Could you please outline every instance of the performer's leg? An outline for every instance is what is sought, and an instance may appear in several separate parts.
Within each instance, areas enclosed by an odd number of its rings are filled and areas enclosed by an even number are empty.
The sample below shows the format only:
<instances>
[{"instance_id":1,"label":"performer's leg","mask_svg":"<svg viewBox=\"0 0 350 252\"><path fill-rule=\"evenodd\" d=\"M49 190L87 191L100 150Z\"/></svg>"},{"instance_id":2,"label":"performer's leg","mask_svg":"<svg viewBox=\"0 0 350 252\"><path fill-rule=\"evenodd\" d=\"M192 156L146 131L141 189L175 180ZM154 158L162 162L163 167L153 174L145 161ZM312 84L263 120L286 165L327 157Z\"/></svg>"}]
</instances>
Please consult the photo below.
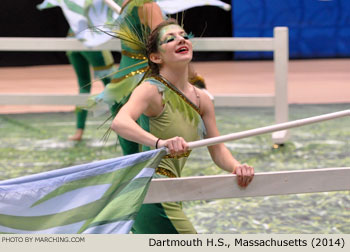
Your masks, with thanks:
<instances>
[{"instance_id":1,"label":"performer's leg","mask_svg":"<svg viewBox=\"0 0 350 252\"><path fill-rule=\"evenodd\" d=\"M80 52L76 52L70 51L71 52L67 52L67 54L68 58L74 69L77 76L79 87L79 93L90 93L91 87L91 76L89 64L88 62ZM76 132L71 138L70 136L70 140L80 141L82 138L85 126L85 124L87 116L87 111L79 108L78 107L76 111L77 123L76 128L77 128Z\"/></svg>"},{"instance_id":2,"label":"performer's leg","mask_svg":"<svg viewBox=\"0 0 350 252\"><path fill-rule=\"evenodd\" d=\"M166 203L143 204L138 212L133 226L131 231L135 234L195 234L197 233L195 229L183 211L181 202L164 202ZM166 176L157 174L154 174L154 178L167 178Z\"/></svg>"},{"instance_id":3,"label":"performer's leg","mask_svg":"<svg viewBox=\"0 0 350 252\"><path fill-rule=\"evenodd\" d=\"M114 59L112 53L109 51L90 51L88 52L83 52L86 58L93 68L94 72L96 78L101 79L105 87L109 82L110 84L111 78L112 78L111 73L116 70L114 63Z\"/></svg>"},{"instance_id":4,"label":"performer's leg","mask_svg":"<svg viewBox=\"0 0 350 252\"><path fill-rule=\"evenodd\" d=\"M195 229L184 213L182 209L181 203L177 202L166 202L168 203L143 204L137 216L134 224L131 231L135 234L195 234L197 233Z\"/></svg>"}]
</instances>

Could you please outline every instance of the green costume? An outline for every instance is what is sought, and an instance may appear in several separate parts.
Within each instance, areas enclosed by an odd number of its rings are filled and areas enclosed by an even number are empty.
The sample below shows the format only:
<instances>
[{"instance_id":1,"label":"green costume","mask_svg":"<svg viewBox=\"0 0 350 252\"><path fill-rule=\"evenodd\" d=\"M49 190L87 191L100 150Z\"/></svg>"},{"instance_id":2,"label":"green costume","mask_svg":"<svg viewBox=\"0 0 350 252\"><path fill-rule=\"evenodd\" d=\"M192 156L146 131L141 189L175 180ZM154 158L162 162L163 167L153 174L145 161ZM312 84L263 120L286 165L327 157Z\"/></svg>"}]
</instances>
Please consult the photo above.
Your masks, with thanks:
<instances>
[{"instance_id":1,"label":"green costume","mask_svg":"<svg viewBox=\"0 0 350 252\"><path fill-rule=\"evenodd\" d=\"M40 10L56 7L60 7L70 27L67 37L76 38L80 40L85 46L92 47L100 45L110 39L110 37L103 33L90 33L88 28L101 25L101 16L104 13L109 13L108 18L113 18L113 13L107 11L102 1L80 1L77 4L76 1L45 0L36 7ZM68 51L67 56L75 71L78 81L79 89L79 93L90 93L91 87L91 74L90 69L92 66L96 78L101 80L105 86L111 81L110 77L106 77L116 71L112 54L110 51ZM76 129L84 129L88 111L78 107L76 109L77 122Z\"/></svg>"},{"instance_id":2,"label":"green costume","mask_svg":"<svg viewBox=\"0 0 350 252\"><path fill-rule=\"evenodd\" d=\"M105 87L110 81L110 77L105 77L115 71L114 60L111 51L68 51L67 56L69 60L73 67L77 77L79 86L79 93L83 94L90 93L91 89L91 76L90 67L92 66L94 73L95 77L101 80ZM87 110L76 108L77 124L77 129L84 129L87 115Z\"/></svg>"},{"instance_id":3,"label":"green costume","mask_svg":"<svg viewBox=\"0 0 350 252\"><path fill-rule=\"evenodd\" d=\"M110 83L106 87L102 94L98 97L108 104L109 104L113 118L117 114L119 110L127 101L131 93L138 84L141 83L146 73L149 69L148 65L148 61L145 55L145 48L140 47L140 42L144 44L150 32L150 28L141 23L138 13L139 7L148 2L154 2L151 0L143 0L139 1L129 1L122 9L116 25L120 27L117 37L121 38L122 55L118 72L113 77ZM137 153L141 151L141 146L134 142L129 141L119 136L118 137L124 155ZM148 119L143 116L137 121L141 126Z\"/></svg>"},{"instance_id":4,"label":"green costume","mask_svg":"<svg viewBox=\"0 0 350 252\"><path fill-rule=\"evenodd\" d=\"M174 86L169 82L160 76L156 76L145 80L152 84L157 86L159 92L162 93L164 108L161 114L155 117L150 117L147 129L150 133L159 138L164 139L168 139L177 136L181 136L188 142L199 140L205 135L205 127L199 112L199 108L188 99ZM147 204L143 204L137 216L132 229L133 233L153 233L157 234L164 233L196 233L196 231L191 223L187 218L182 210L181 202L166 202L168 203ZM187 158L190 153L186 153L183 157L173 158L169 156L164 157L156 170L156 177L181 177L181 172L186 162ZM180 124L175 122L181 122Z\"/></svg>"}]
</instances>

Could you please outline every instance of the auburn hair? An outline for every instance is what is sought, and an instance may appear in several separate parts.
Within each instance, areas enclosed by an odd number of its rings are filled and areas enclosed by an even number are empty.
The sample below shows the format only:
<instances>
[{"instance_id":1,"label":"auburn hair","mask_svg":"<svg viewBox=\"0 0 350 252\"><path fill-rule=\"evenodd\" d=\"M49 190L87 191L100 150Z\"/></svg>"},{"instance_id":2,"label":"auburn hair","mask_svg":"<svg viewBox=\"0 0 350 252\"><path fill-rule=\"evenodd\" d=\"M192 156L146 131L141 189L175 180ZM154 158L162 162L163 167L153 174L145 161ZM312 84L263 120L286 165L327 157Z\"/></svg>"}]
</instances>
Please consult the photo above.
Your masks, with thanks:
<instances>
[{"instance_id":1,"label":"auburn hair","mask_svg":"<svg viewBox=\"0 0 350 252\"><path fill-rule=\"evenodd\" d=\"M159 45L160 33L161 29L169 25L178 25L177 20L173 19L170 18L160 23L151 33L148 38L146 48L146 52L148 60L148 62L151 72L151 74L159 74L159 65L155 63L150 60L150 55L153 53L157 53L159 48L158 49Z\"/></svg>"}]
</instances>

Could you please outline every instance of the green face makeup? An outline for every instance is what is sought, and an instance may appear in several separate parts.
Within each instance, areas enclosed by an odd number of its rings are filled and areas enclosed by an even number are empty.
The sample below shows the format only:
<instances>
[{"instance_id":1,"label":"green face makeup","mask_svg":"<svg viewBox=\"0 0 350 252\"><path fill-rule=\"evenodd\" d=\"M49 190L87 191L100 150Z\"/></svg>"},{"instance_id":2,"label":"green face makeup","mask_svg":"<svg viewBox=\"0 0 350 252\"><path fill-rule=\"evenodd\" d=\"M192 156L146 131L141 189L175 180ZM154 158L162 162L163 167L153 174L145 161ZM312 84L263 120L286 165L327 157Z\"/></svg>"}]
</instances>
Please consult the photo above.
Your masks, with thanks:
<instances>
[{"instance_id":1,"label":"green face makeup","mask_svg":"<svg viewBox=\"0 0 350 252\"><path fill-rule=\"evenodd\" d=\"M167 34L170 30L175 28L179 28L183 29L180 26L176 25L169 25L161 29L159 36L160 39L159 40L158 45L160 46L164 44L169 43L175 40L176 38L176 36L172 34ZM185 39L189 39L189 35L185 32L184 32L179 36L181 36Z\"/></svg>"}]
</instances>

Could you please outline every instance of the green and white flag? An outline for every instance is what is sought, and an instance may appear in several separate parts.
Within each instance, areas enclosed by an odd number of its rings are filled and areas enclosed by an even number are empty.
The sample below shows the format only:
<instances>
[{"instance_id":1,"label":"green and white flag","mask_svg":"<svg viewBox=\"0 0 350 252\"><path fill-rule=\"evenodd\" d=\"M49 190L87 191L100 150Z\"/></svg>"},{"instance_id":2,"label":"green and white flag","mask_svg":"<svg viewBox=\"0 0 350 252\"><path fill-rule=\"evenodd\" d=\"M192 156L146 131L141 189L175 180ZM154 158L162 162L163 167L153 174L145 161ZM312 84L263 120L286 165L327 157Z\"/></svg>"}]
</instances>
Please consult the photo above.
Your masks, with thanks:
<instances>
[{"instance_id":1,"label":"green and white flag","mask_svg":"<svg viewBox=\"0 0 350 252\"><path fill-rule=\"evenodd\" d=\"M228 4L219 0L158 0L156 1L164 13L169 14L174 14L191 8L203 6L213 6L221 8L227 11L231 10L231 6Z\"/></svg>"},{"instance_id":2,"label":"green and white flag","mask_svg":"<svg viewBox=\"0 0 350 252\"><path fill-rule=\"evenodd\" d=\"M0 181L0 233L33 234L68 234L81 233L85 234L108 233L129 233L146 194L151 180L157 166L166 152L165 148L140 153L56 170L8 180Z\"/></svg>"},{"instance_id":3,"label":"green and white flag","mask_svg":"<svg viewBox=\"0 0 350 252\"><path fill-rule=\"evenodd\" d=\"M44 0L41 4L37 5L37 9L41 10L54 7L60 7L70 27L74 33L75 37L83 42L85 46L92 47L97 46L106 42L112 38L112 37L104 33L93 28L97 27L103 30L109 31L106 25L111 24L117 19L119 15L109 8L107 4L102 0Z\"/></svg>"},{"instance_id":4,"label":"green and white flag","mask_svg":"<svg viewBox=\"0 0 350 252\"><path fill-rule=\"evenodd\" d=\"M60 7L76 38L82 41L87 47L94 47L104 43L113 38L111 36L98 30L100 29L108 33L113 32L109 29L113 28L113 24L120 15L114 11L108 6L104 0L45 0L36 7L40 10L55 7ZM226 10L230 10L231 6L219 0L155 0L165 15L172 14L196 7L203 6L215 6ZM143 0L130 0L133 1L138 1L140 5ZM144 2L149 2L149 0L145 0Z\"/></svg>"}]
</instances>

